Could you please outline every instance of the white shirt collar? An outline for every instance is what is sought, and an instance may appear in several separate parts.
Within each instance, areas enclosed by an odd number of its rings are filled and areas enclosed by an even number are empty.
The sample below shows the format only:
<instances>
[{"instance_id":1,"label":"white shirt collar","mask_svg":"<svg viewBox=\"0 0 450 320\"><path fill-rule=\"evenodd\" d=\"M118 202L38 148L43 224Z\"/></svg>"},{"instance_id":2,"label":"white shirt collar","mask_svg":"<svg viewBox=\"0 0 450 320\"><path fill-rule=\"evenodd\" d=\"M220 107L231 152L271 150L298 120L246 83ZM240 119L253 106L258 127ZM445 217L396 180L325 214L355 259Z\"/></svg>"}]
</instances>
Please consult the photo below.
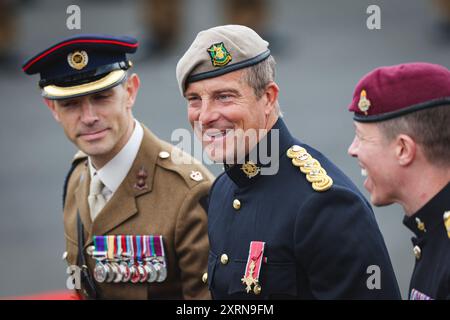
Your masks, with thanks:
<instances>
[{"instance_id":1,"label":"white shirt collar","mask_svg":"<svg viewBox=\"0 0 450 320\"><path fill-rule=\"evenodd\" d=\"M92 165L90 157L88 161L89 165L91 179L96 174L98 174L105 187L109 189L113 194L117 190L120 185L127 175L138 153L144 134L141 124L135 119L135 127L129 140L119 153L98 171Z\"/></svg>"}]
</instances>

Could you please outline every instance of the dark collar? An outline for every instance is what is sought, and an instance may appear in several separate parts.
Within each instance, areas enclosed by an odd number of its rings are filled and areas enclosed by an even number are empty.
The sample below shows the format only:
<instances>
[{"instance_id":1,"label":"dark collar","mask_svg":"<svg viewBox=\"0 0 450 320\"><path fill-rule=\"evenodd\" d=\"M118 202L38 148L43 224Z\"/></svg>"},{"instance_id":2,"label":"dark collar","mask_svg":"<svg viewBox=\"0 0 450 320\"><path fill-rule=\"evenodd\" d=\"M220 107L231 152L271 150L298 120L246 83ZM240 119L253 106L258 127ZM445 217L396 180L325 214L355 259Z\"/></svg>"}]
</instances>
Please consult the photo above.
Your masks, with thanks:
<instances>
[{"instance_id":1,"label":"dark collar","mask_svg":"<svg viewBox=\"0 0 450 320\"><path fill-rule=\"evenodd\" d=\"M265 174L261 174L261 169L268 168L278 168L280 161L280 159L290 147L294 144L294 140L283 120L280 117L269 131L266 136L262 138L260 142L247 154L243 165L242 163L230 166L226 164L224 166L228 177L239 187L243 187L251 185L261 178ZM272 141L272 136L276 139L276 135L274 135L274 130L277 130L279 134L278 138L279 154L277 158L273 159L270 154L271 146L277 140ZM248 174L253 171L255 175ZM249 160L257 160L250 163Z\"/></svg>"},{"instance_id":2,"label":"dark collar","mask_svg":"<svg viewBox=\"0 0 450 320\"><path fill-rule=\"evenodd\" d=\"M417 237L425 237L433 232L437 227L442 226L443 228L443 218L444 212L450 210L450 182L446 186L418 211L414 215L410 217L405 216L403 220L403 224L416 234Z\"/></svg>"}]
</instances>

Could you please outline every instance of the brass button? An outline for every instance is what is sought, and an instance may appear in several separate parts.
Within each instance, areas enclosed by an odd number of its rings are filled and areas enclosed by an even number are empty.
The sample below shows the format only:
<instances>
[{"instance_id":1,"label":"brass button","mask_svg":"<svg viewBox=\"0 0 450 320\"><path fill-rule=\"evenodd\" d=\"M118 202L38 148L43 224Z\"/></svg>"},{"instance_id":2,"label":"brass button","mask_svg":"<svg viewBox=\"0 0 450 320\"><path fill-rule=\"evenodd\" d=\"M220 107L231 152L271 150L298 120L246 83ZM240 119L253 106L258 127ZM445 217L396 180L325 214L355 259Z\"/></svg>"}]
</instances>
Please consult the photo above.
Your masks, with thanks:
<instances>
[{"instance_id":1,"label":"brass button","mask_svg":"<svg viewBox=\"0 0 450 320\"><path fill-rule=\"evenodd\" d=\"M209 273L205 272L202 277L202 282L206 284L208 279L208 274Z\"/></svg>"},{"instance_id":2,"label":"brass button","mask_svg":"<svg viewBox=\"0 0 450 320\"><path fill-rule=\"evenodd\" d=\"M253 291L255 295L259 295L261 292L261 286L259 285L255 285Z\"/></svg>"},{"instance_id":3,"label":"brass button","mask_svg":"<svg viewBox=\"0 0 450 320\"><path fill-rule=\"evenodd\" d=\"M239 210L241 207L241 203L238 199L234 199L233 203L233 207L235 210Z\"/></svg>"},{"instance_id":4,"label":"brass button","mask_svg":"<svg viewBox=\"0 0 450 320\"><path fill-rule=\"evenodd\" d=\"M229 259L227 255L226 254L222 254L221 257L221 262L224 266L225 265L228 263Z\"/></svg>"},{"instance_id":5,"label":"brass button","mask_svg":"<svg viewBox=\"0 0 450 320\"><path fill-rule=\"evenodd\" d=\"M420 247L416 245L413 249L414 254L417 260L419 260L421 257L421 251Z\"/></svg>"}]
</instances>

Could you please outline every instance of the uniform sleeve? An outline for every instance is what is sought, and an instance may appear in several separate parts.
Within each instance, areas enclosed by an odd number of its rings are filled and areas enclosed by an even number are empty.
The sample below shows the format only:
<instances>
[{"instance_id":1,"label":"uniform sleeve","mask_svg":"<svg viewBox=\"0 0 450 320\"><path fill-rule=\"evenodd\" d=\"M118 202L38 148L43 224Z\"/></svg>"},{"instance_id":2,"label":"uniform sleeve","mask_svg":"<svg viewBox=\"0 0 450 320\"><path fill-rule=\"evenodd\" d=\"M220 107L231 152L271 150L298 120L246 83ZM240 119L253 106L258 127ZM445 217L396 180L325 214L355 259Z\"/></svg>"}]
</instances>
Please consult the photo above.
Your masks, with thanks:
<instances>
[{"instance_id":1,"label":"uniform sleeve","mask_svg":"<svg viewBox=\"0 0 450 320\"><path fill-rule=\"evenodd\" d=\"M297 263L304 268L309 280L310 290L316 299L401 299L397 283L385 245L372 211L359 195L350 190L335 186L331 189L322 193L313 193L299 210L296 220L294 236L295 240L295 251ZM377 272L379 275L377 283Z\"/></svg>"},{"instance_id":2,"label":"uniform sleeve","mask_svg":"<svg viewBox=\"0 0 450 320\"><path fill-rule=\"evenodd\" d=\"M210 299L210 294L207 285L202 282L202 274L207 271L207 263L209 248L209 244L207 232L207 215L200 202L200 200L208 194L210 183L206 181L197 185L189 191L180 209L176 224L175 246L181 277L183 295L185 299Z\"/></svg>"}]
</instances>

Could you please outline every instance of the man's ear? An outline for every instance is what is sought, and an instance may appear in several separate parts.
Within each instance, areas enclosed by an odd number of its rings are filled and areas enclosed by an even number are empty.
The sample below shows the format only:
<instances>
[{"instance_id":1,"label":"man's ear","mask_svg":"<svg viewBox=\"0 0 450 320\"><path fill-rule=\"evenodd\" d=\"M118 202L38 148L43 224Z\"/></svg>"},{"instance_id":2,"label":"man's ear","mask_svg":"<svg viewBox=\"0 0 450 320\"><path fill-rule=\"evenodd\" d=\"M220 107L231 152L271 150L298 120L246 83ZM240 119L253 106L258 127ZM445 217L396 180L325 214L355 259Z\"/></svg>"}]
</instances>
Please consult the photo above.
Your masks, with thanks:
<instances>
[{"instance_id":1,"label":"man's ear","mask_svg":"<svg viewBox=\"0 0 450 320\"><path fill-rule=\"evenodd\" d=\"M396 146L395 147L395 155L400 166L407 166L411 164L415 160L416 156L417 148L417 144L409 135L401 134L397 136L395 142Z\"/></svg>"},{"instance_id":2,"label":"man's ear","mask_svg":"<svg viewBox=\"0 0 450 320\"><path fill-rule=\"evenodd\" d=\"M127 79L126 88L128 94L127 99L127 106L128 108L132 108L135 102L140 85L140 80L137 74L134 73Z\"/></svg>"},{"instance_id":3,"label":"man's ear","mask_svg":"<svg viewBox=\"0 0 450 320\"><path fill-rule=\"evenodd\" d=\"M275 108L279 93L279 88L276 83L272 81L266 87L266 89L263 98L267 99L266 100L265 112L266 116L270 114L273 110Z\"/></svg>"},{"instance_id":4,"label":"man's ear","mask_svg":"<svg viewBox=\"0 0 450 320\"><path fill-rule=\"evenodd\" d=\"M54 100L50 100L46 98L44 98L44 101L47 106L51 112L54 118L57 122L60 122L60 119L56 110L56 102Z\"/></svg>"}]
</instances>

